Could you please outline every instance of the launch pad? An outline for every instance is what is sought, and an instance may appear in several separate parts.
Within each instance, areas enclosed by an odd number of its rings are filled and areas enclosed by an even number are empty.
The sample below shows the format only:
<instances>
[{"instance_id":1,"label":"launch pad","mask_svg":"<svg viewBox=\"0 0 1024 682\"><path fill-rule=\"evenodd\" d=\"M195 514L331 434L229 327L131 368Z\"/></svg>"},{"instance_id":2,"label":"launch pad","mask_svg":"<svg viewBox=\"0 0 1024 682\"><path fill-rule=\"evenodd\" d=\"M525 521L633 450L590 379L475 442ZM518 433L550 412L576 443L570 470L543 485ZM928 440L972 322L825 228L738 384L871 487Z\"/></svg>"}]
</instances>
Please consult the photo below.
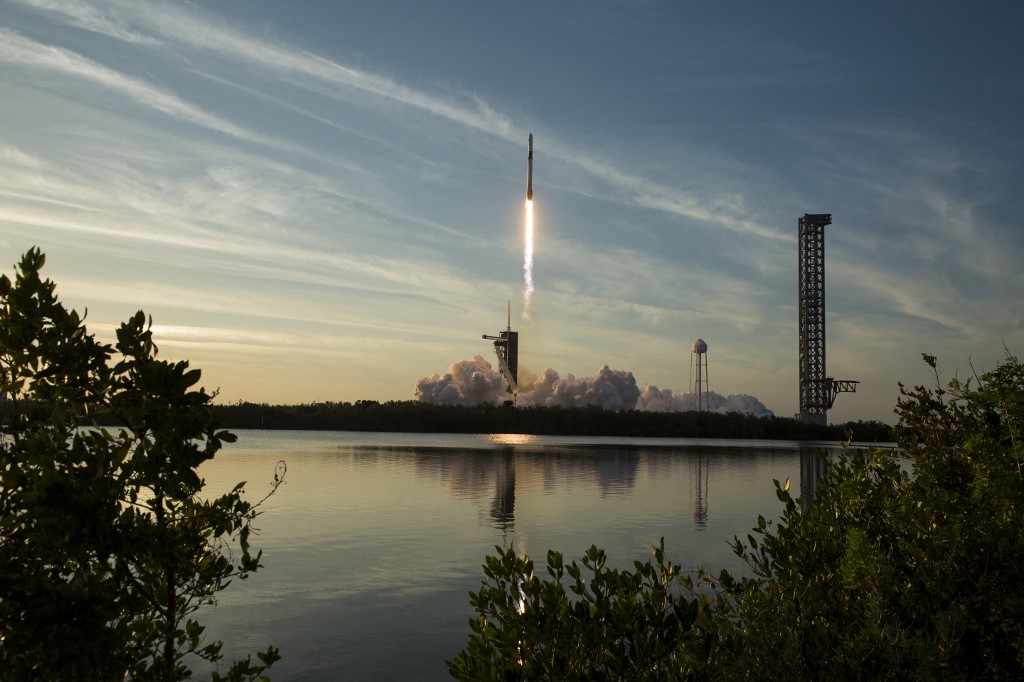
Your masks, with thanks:
<instances>
[{"instance_id":1,"label":"launch pad","mask_svg":"<svg viewBox=\"0 0 1024 682\"><path fill-rule=\"evenodd\" d=\"M507 330L499 332L499 336L482 335L483 339L493 341L494 351L497 357L500 371L507 383L507 392L511 394L513 404L518 393L518 332L511 330L511 304L509 300L508 305L508 315Z\"/></svg>"}]
</instances>

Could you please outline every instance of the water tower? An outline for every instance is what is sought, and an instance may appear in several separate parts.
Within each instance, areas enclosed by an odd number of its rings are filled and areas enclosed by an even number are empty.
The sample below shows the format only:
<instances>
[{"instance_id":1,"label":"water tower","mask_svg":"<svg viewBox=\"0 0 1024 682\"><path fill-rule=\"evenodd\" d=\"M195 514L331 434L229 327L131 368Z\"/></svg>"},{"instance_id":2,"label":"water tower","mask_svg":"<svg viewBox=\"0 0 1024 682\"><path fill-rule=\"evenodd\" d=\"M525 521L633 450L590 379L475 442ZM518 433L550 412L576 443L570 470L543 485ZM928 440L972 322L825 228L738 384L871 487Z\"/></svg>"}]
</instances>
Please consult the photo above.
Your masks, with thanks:
<instances>
[{"instance_id":1,"label":"water tower","mask_svg":"<svg viewBox=\"0 0 1024 682\"><path fill-rule=\"evenodd\" d=\"M690 391L691 408L699 411L711 409L708 402L707 343L699 337L691 346Z\"/></svg>"}]
</instances>

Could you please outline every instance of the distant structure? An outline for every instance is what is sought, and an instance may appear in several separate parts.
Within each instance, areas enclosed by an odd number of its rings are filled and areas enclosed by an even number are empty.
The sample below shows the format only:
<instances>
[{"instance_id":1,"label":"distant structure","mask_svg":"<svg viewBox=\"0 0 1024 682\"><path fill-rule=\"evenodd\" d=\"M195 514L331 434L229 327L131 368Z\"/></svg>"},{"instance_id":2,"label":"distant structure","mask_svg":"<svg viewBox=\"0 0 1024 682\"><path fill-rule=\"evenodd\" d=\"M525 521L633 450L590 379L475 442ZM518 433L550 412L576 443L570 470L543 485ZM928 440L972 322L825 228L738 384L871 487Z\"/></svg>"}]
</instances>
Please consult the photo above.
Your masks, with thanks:
<instances>
[{"instance_id":1,"label":"distant structure","mask_svg":"<svg viewBox=\"0 0 1024 682\"><path fill-rule=\"evenodd\" d=\"M690 395L691 407L697 411L709 409L708 396L707 345L703 339L699 338L691 345Z\"/></svg>"},{"instance_id":2,"label":"distant structure","mask_svg":"<svg viewBox=\"0 0 1024 682\"><path fill-rule=\"evenodd\" d=\"M825 361L825 326L824 227L832 223L832 214L805 214L798 219L799 283L799 393L800 417L802 421L827 425L827 410L831 409L838 392L855 392L858 381L838 380L826 376Z\"/></svg>"},{"instance_id":3,"label":"distant structure","mask_svg":"<svg viewBox=\"0 0 1024 682\"><path fill-rule=\"evenodd\" d=\"M507 382L507 392L512 394L512 403L514 404L518 391L518 332L511 331L511 304L509 300L508 305L508 320L507 329L496 336L482 335L483 339L493 341L494 350L498 360L500 372Z\"/></svg>"}]
</instances>

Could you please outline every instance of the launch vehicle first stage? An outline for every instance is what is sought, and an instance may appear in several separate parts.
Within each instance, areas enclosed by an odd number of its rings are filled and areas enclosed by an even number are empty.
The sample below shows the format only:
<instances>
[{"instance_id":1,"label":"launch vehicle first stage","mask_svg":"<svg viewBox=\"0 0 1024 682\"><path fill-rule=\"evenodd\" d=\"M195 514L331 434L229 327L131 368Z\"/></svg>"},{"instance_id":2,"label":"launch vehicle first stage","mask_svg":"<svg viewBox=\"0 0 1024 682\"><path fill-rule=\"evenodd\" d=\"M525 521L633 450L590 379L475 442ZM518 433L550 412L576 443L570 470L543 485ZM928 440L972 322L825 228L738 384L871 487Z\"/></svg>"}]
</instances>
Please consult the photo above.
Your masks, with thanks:
<instances>
[{"instance_id":1,"label":"launch vehicle first stage","mask_svg":"<svg viewBox=\"0 0 1024 682\"><path fill-rule=\"evenodd\" d=\"M533 139L533 134L530 132L529 137L528 166L527 188L526 199L532 201L533 196L532 183L532 171L533 153L532 149Z\"/></svg>"}]
</instances>

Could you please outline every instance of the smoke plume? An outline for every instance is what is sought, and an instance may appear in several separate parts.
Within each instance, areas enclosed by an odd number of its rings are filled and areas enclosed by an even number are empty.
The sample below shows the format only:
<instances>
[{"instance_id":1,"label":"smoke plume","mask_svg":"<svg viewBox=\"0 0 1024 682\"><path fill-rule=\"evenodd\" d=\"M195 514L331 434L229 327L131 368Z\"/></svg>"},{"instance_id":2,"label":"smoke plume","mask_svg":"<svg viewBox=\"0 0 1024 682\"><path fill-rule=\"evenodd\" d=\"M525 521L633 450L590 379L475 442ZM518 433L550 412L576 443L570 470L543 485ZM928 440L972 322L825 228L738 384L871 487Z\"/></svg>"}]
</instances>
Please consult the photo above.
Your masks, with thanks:
<instances>
[{"instance_id":1,"label":"smoke plume","mask_svg":"<svg viewBox=\"0 0 1024 682\"><path fill-rule=\"evenodd\" d=\"M443 376L437 374L421 379L417 384L415 394L418 401L446 405L459 405L470 407L482 403L500 403L498 396L504 394L506 387L505 379L480 355L476 355L470 360L461 360L452 364Z\"/></svg>"},{"instance_id":2,"label":"smoke plume","mask_svg":"<svg viewBox=\"0 0 1024 682\"><path fill-rule=\"evenodd\" d=\"M548 368L535 376L520 368L518 404L569 407L596 406L609 410L678 411L695 410L696 403L689 393L674 394L671 389L660 390L655 386L638 387L632 372L612 369L604 364L595 376L578 378L571 373L562 378L556 370ZM445 374L425 377L417 382L415 396L418 401L438 404L472 406L483 403L500 404L511 397L507 392L505 379L480 355L453 363ZM712 392L703 397L702 404L710 411L723 413L736 412L758 416L772 416L772 412L755 397L741 394L725 397Z\"/></svg>"},{"instance_id":3,"label":"smoke plume","mask_svg":"<svg viewBox=\"0 0 1024 682\"><path fill-rule=\"evenodd\" d=\"M636 409L654 412L668 412L696 410L696 395L688 392L676 394L670 389L662 390L650 384L642 389ZM714 392L708 392L701 395L701 408L709 411L719 413L735 412L759 417L772 416L774 413L755 397L745 394L734 394L726 397Z\"/></svg>"}]
</instances>

